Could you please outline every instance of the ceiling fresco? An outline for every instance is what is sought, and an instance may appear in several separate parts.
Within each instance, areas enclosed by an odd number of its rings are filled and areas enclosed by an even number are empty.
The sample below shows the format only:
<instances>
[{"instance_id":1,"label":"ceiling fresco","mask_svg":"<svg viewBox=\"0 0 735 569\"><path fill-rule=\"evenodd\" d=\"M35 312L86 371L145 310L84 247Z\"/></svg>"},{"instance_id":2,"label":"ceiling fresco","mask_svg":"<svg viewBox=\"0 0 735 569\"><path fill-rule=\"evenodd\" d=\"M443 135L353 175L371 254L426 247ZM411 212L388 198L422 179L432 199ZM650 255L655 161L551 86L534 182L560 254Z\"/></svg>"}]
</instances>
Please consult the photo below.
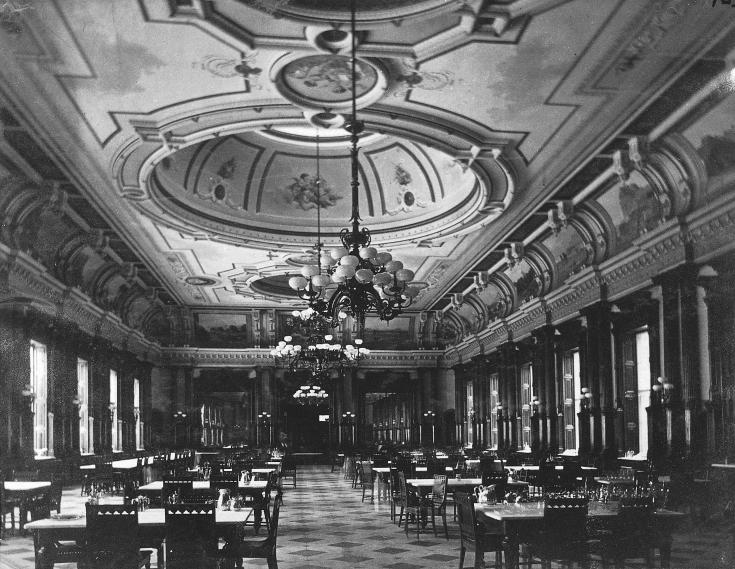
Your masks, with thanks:
<instances>
[{"instance_id":1,"label":"ceiling fresco","mask_svg":"<svg viewBox=\"0 0 735 569\"><path fill-rule=\"evenodd\" d=\"M351 99L349 12L347 0L223 0L179 2L164 0L31 0L14 27L0 28L2 94L19 112L97 212L135 251L172 303L217 311L291 307L296 301L284 284L314 255L318 203L323 243L331 247L350 216L349 139L343 127ZM691 60L705 51L727 24L694 3L675 0L638 1L540 0L360 0L357 21L358 64L357 89L358 115L366 124L359 155L359 203L363 224L371 230L375 244L401 258L423 288L408 317L438 305L488 254L506 247L509 235L543 208L564 183L612 140L649 99L686 71ZM590 262L590 250L570 226L544 238L536 253L566 278ZM629 242L661 214L643 179L635 197L615 188L602 198L604 208L642 211L637 227L614 219L620 241ZM536 296L545 285L540 264L521 264L503 278L521 290L515 304ZM711 146L713 157L732 140L730 124L717 141L703 140L693 125L689 134L694 143ZM316 134L319 138L320 195L317 200Z\"/></svg>"}]
</instances>

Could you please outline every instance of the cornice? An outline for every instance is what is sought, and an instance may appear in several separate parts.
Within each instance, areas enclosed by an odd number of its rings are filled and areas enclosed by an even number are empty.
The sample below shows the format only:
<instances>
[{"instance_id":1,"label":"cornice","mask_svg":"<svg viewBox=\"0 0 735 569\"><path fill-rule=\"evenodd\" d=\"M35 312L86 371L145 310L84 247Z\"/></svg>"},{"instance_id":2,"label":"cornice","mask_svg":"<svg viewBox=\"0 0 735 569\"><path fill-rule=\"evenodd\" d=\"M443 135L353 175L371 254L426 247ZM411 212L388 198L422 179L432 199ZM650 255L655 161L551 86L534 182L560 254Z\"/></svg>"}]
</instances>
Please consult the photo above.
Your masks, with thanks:
<instances>
[{"instance_id":1,"label":"cornice","mask_svg":"<svg viewBox=\"0 0 735 569\"><path fill-rule=\"evenodd\" d=\"M270 348L228 349L181 347L163 347L161 351L160 363L164 365L198 367L218 367L250 368L259 367L276 367ZM360 363L360 369L400 369L433 368L440 367L439 363L443 356L443 350L423 350L409 351L387 350L373 350Z\"/></svg>"},{"instance_id":2,"label":"cornice","mask_svg":"<svg viewBox=\"0 0 735 569\"><path fill-rule=\"evenodd\" d=\"M668 221L637 239L631 248L597 266L588 267L567 279L562 286L543 297L522 305L518 310L504 319L494 321L485 329L465 338L462 342L446 350L443 362L450 367L468 361L476 355L490 353L509 340L517 340L548 323L557 324L579 314L579 310L602 300L613 300L652 284L652 278L665 270L688 261L701 263L728 250L735 249L735 202L730 194L726 194L686 216Z\"/></svg>"},{"instance_id":3,"label":"cornice","mask_svg":"<svg viewBox=\"0 0 735 569\"><path fill-rule=\"evenodd\" d=\"M39 301L33 305L49 316L75 325L84 333L91 337L108 341L116 348L127 351L146 361L155 361L160 348L158 344L148 339L139 331L135 330L124 324L118 316L95 305L90 297L75 288L65 286L49 273L44 266L24 253L9 248L0 242L0 270L5 276L6 281L3 292L5 298L26 298Z\"/></svg>"}]
</instances>

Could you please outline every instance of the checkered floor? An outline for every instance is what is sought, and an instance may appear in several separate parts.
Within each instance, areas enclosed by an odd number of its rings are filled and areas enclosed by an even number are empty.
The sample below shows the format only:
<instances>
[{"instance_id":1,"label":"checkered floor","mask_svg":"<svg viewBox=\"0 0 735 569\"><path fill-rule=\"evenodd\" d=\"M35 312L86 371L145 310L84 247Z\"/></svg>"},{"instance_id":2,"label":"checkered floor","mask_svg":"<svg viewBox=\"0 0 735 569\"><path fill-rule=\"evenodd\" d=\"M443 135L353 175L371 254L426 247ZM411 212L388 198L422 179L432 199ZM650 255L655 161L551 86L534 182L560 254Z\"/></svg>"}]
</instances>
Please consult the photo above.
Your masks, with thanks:
<instances>
[{"instance_id":1,"label":"checkered floor","mask_svg":"<svg viewBox=\"0 0 735 569\"><path fill-rule=\"evenodd\" d=\"M459 557L459 533L457 524L449 520L450 539L446 540L439 524L437 538L430 530L417 538L414 529L407 538L403 530L389 520L389 504L361 502L361 491L353 489L339 472L330 473L327 466L299 466L296 489L286 486L278 540L278 561L280 569L355 569L422 569L457 568ZM721 517L714 516L709 522L700 524L682 523L682 532L675 535L672 562L672 569L735 568L731 526L723 522ZM31 537L9 535L0 547L0 569L30 569L35 566ZM77 487L65 490L62 505L64 511L82 510L83 501ZM643 560L626 562L626 568L646 567ZM245 566L265 565L265 560L245 560ZM473 567L473 556L468 552L464 566ZM486 558L489 567L494 562L494 554ZM56 568L72 569L74 565L60 565Z\"/></svg>"}]
</instances>

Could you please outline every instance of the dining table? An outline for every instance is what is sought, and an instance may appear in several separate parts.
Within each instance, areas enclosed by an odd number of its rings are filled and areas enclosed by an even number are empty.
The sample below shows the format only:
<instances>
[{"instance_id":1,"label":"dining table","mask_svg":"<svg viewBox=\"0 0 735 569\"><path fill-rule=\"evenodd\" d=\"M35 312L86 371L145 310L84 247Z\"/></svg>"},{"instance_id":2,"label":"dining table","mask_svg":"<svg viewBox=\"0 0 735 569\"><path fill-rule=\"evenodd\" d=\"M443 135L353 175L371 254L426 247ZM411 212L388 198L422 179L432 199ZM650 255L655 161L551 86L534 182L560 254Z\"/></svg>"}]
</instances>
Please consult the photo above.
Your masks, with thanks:
<instances>
[{"instance_id":1,"label":"dining table","mask_svg":"<svg viewBox=\"0 0 735 569\"><path fill-rule=\"evenodd\" d=\"M56 554L58 542L74 542L80 545L86 542L86 519L83 511L70 512L31 522L26 525L26 529L33 532L35 560L35 569L51 569L58 560ZM138 512L139 536L141 543L152 543L164 541L165 533L165 510L161 508L152 508ZM217 535L226 539L230 534L230 530L235 526L244 523L253 513L252 508L244 508L239 510L216 510L215 515Z\"/></svg>"},{"instance_id":2,"label":"dining table","mask_svg":"<svg viewBox=\"0 0 735 569\"><path fill-rule=\"evenodd\" d=\"M24 530L25 518L27 514L26 504L35 497L49 494L51 489L51 481L5 481L3 484L6 499L14 501L17 499L20 503L19 528L21 532Z\"/></svg>"},{"instance_id":3,"label":"dining table","mask_svg":"<svg viewBox=\"0 0 735 569\"><path fill-rule=\"evenodd\" d=\"M476 503L475 506L478 522L482 523L490 533L501 533L503 537L504 558L508 569L517 569L519 565L519 546L526 539L533 539L542 527L544 516L544 501L503 504ZM656 547L660 550L661 567L670 567L672 533L677 523L685 517L683 513L665 509L657 509L652 514L652 547ZM588 517L602 521L611 520L618 515L619 510L617 502L606 502L590 501L588 509Z\"/></svg>"}]
</instances>

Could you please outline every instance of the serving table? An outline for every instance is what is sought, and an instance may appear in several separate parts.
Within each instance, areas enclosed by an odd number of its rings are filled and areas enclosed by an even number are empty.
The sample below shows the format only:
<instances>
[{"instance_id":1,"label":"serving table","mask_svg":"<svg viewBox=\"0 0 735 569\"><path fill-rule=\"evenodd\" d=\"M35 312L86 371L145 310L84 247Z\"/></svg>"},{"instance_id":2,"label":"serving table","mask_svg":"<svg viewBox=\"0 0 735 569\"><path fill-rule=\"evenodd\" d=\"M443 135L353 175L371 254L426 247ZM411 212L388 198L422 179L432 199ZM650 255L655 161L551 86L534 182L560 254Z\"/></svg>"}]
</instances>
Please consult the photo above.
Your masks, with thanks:
<instances>
[{"instance_id":1,"label":"serving table","mask_svg":"<svg viewBox=\"0 0 735 569\"><path fill-rule=\"evenodd\" d=\"M35 569L51 569L56 561L55 550L55 544L60 541L72 541L82 545L86 540L86 519L81 512L77 514L69 514L56 518L48 518L31 522L25 527L34 533ZM165 536L165 509L157 508L138 512L139 530L140 543L152 543L163 540ZM226 511L216 510L215 517L218 537L228 538L232 527L245 522L253 512L249 507L238 511Z\"/></svg>"},{"instance_id":2,"label":"serving table","mask_svg":"<svg viewBox=\"0 0 735 569\"><path fill-rule=\"evenodd\" d=\"M503 546L507 569L517 569L519 561L519 545L527 538L533 538L542 526L544 515L544 504L540 501L531 503L497 504L475 504L478 521L482 523L492 532L500 531L503 536ZM660 509L653 512L652 517L653 522L652 547L659 547L662 567L670 567L671 544L672 540L671 535L676 523L684 517L684 513ZM588 518L613 519L618 515L618 505L614 503L589 502Z\"/></svg>"}]
</instances>

